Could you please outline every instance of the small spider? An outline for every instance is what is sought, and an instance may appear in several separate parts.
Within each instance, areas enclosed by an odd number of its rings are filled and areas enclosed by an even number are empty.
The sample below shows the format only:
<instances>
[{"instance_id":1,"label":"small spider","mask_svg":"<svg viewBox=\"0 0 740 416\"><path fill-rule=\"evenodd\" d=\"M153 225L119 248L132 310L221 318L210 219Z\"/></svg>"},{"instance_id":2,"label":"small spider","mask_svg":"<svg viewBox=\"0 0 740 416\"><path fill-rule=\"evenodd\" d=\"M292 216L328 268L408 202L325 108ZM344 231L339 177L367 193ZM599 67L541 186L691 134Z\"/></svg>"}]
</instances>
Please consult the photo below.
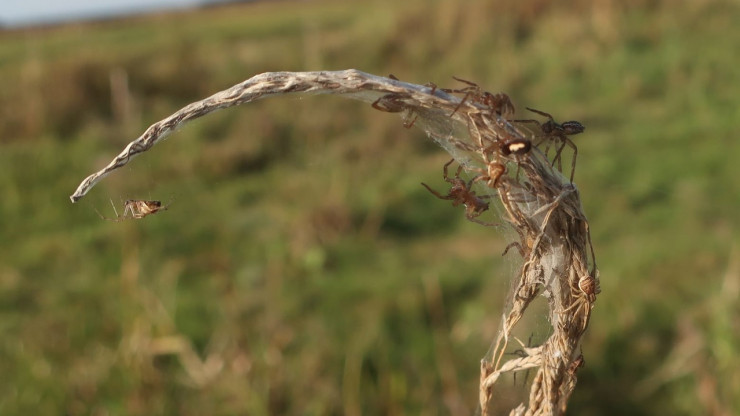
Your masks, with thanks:
<instances>
[{"instance_id":1,"label":"small spider","mask_svg":"<svg viewBox=\"0 0 740 416\"><path fill-rule=\"evenodd\" d=\"M582 351L577 358L576 356L576 359L570 363L566 371L571 377L575 377L576 374L579 369L585 366L585 360L583 356Z\"/></svg>"},{"instance_id":2,"label":"small spider","mask_svg":"<svg viewBox=\"0 0 740 416\"><path fill-rule=\"evenodd\" d=\"M568 313L570 310L575 309L573 315L577 315L581 313L581 308L588 315L596 299L596 295L601 292L600 286L597 280L592 273L582 275L577 283L577 289L571 286L571 296L576 298L572 305L562 313ZM588 322L587 316L584 320L584 325L583 330L585 330Z\"/></svg>"},{"instance_id":3,"label":"small spider","mask_svg":"<svg viewBox=\"0 0 740 416\"><path fill-rule=\"evenodd\" d=\"M487 198L491 196L477 196L475 192L470 189L471 185L479 178L476 177L467 182L460 178L463 167L460 164L453 179L448 176L448 167L454 160L453 158L443 166L443 176L444 180L452 185L447 195L442 195L424 183L421 184L434 195L440 199L453 201L453 206L464 205L466 209L466 218L471 221L486 226L496 226L500 224L483 222L476 217L489 209L489 204L482 199Z\"/></svg>"},{"instance_id":4,"label":"small spider","mask_svg":"<svg viewBox=\"0 0 740 416\"><path fill-rule=\"evenodd\" d=\"M598 282L595 277L591 274L585 274L579 279L578 283L578 287L582 294L586 295L588 302L593 303L596 299L596 295L601 292L600 286Z\"/></svg>"},{"instance_id":5,"label":"small spider","mask_svg":"<svg viewBox=\"0 0 740 416\"><path fill-rule=\"evenodd\" d=\"M114 204L111 199L111 203L117 218L108 218L104 216L99 212L96 211L101 218L105 220L118 222L129 219L141 219L148 215L151 215L163 210L167 210L171 203L163 207L161 201L151 200L125 200L123 216L118 214Z\"/></svg>"},{"instance_id":6,"label":"small spider","mask_svg":"<svg viewBox=\"0 0 740 416\"><path fill-rule=\"evenodd\" d=\"M584 132L585 128L579 121L568 121L561 123L557 123L550 114L531 108L527 107L528 110L548 118L549 120L543 123L533 119L523 120L513 120L519 122L524 122L537 124L540 128L544 135L545 140L561 141L561 143L553 159L553 167L557 161L559 170L562 171L561 158L561 153L565 146L567 145L573 149L572 166L570 180L572 184L576 164L577 148L573 142L567 136L575 135ZM545 150L545 155L549 149L549 143Z\"/></svg>"}]
</instances>

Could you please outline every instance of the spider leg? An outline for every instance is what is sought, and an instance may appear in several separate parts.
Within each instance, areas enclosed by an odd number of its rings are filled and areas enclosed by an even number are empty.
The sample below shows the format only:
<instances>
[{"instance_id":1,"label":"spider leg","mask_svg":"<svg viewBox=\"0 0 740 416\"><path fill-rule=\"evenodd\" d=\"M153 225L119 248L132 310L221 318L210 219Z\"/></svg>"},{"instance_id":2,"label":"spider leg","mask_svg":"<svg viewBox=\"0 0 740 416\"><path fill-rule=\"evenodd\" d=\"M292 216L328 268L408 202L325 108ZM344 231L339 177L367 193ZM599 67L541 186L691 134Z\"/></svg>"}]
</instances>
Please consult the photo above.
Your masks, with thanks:
<instances>
[{"instance_id":1,"label":"spider leg","mask_svg":"<svg viewBox=\"0 0 740 416\"><path fill-rule=\"evenodd\" d=\"M466 189L470 190L472 185L476 182L477 182L479 177L484 176L482 175L476 175L476 176L469 180L466 185L465 184ZM472 194L475 195L474 191Z\"/></svg>"},{"instance_id":2,"label":"spider leg","mask_svg":"<svg viewBox=\"0 0 740 416\"><path fill-rule=\"evenodd\" d=\"M575 309L574 315L576 315L579 313L580 309L584 304L585 299L582 297L577 297L575 301L566 309L561 312L562 314L566 314L572 310Z\"/></svg>"},{"instance_id":3,"label":"spider leg","mask_svg":"<svg viewBox=\"0 0 740 416\"><path fill-rule=\"evenodd\" d=\"M109 221L118 222L119 222L122 220L119 218L114 219L106 217L100 213L96 208L95 211L101 219Z\"/></svg>"},{"instance_id":4,"label":"spider leg","mask_svg":"<svg viewBox=\"0 0 740 416\"><path fill-rule=\"evenodd\" d=\"M558 148L556 152L552 162L552 166L555 167L555 163L557 162L557 169L561 172L562 172L561 153L564 148L565 147L567 138L561 137L562 143Z\"/></svg>"},{"instance_id":5,"label":"spider leg","mask_svg":"<svg viewBox=\"0 0 740 416\"><path fill-rule=\"evenodd\" d=\"M515 179L518 181L519 176L520 172L520 165L521 164L517 163L517 168L515 174Z\"/></svg>"},{"instance_id":6,"label":"spider leg","mask_svg":"<svg viewBox=\"0 0 740 416\"><path fill-rule=\"evenodd\" d=\"M455 198L449 195L445 196L444 196L439 193L431 188L427 185L425 183L421 183L422 187L423 186L434 195L440 199L446 200L450 200Z\"/></svg>"},{"instance_id":7,"label":"spider leg","mask_svg":"<svg viewBox=\"0 0 740 416\"><path fill-rule=\"evenodd\" d=\"M463 99L460 102L454 110L450 115L449 117L451 117L455 115L456 113L466 101L472 93L473 92L467 92Z\"/></svg>"},{"instance_id":8,"label":"spider leg","mask_svg":"<svg viewBox=\"0 0 740 416\"><path fill-rule=\"evenodd\" d=\"M553 167L557 159L558 164L558 168L562 173L561 155L562 151L566 145L573 149L573 154L571 164L571 169L570 182L573 182L575 167L576 167L577 149L576 145L566 136L562 135L563 136L558 136L562 142L562 143L558 149L555 157L553 160Z\"/></svg>"},{"instance_id":9,"label":"spider leg","mask_svg":"<svg viewBox=\"0 0 740 416\"><path fill-rule=\"evenodd\" d=\"M385 97L386 96L382 96L375 101L370 105L374 108L380 111L386 112L390 112L387 108L383 107L379 104Z\"/></svg>"},{"instance_id":10,"label":"spider leg","mask_svg":"<svg viewBox=\"0 0 740 416\"><path fill-rule=\"evenodd\" d=\"M480 215L480 214L474 215L470 214L472 215L466 215L466 217L469 221L480 224L486 226L493 227L497 227L502 225L503 224L497 223L485 222L477 218L478 215Z\"/></svg>"},{"instance_id":11,"label":"spider leg","mask_svg":"<svg viewBox=\"0 0 740 416\"><path fill-rule=\"evenodd\" d=\"M519 242L512 242L505 248L501 256L505 256L508 252L510 248L515 247L517 248L520 254L524 259L525 255L525 252L522 246Z\"/></svg>"},{"instance_id":12,"label":"spider leg","mask_svg":"<svg viewBox=\"0 0 740 416\"><path fill-rule=\"evenodd\" d=\"M524 382L523 380L523 385L526 386L530 373L531 369L527 369L525 373Z\"/></svg>"},{"instance_id":13,"label":"spider leg","mask_svg":"<svg viewBox=\"0 0 740 416\"><path fill-rule=\"evenodd\" d=\"M462 173L463 167L464 166L460 165L459 166L457 170L455 175L455 179L460 179L460 174ZM455 159L451 160L448 164L453 163L451 162Z\"/></svg>"},{"instance_id":14,"label":"spider leg","mask_svg":"<svg viewBox=\"0 0 740 416\"><path fill-rule=\"evenodd\" d=\"M108 221L116 222L120 222L124 220L126 218L121 217L111 218L106 217L100 213L96 208L95 210L96 212L101 219Z\"/></svg>"},{"instance_id":15,"label":"spider leg","mask_svg":"<svg viewBox=\"0 0 740 416\"><path fill-rule=\"evenodd\" d=\"M127 213L130 212L130 216L134 218L142 218L141 213L134 210L135 205L135 201L131 201L131 202L127 201L124 212L121 218L127 218Z\"/></svg>"},{"instance_id":16,"label":"spider leg","mask_svg":"<svg viewBox=\"0 0 740 416\"><path fill-rule=\"evenodd\" d=\"M553 117L548 113L538 110L529 107L525 107L526 109L530 111L548 118L553 121Z\"/></svg>"},{"instance_id":17,"label":"spider leg","mask_svg":"<svg viewBox=\"0 0 740 416\"><path fill-rule=\"evenodd\" d=\"M541 128L542 125L543 124L538 121L533 119L514 119L516 120L511 120L511 122L526 123L535 124L536 126Z\"/></svg>"},{"instance_id":18,"label":"spider leg","mask_svg":"<svg viewBox=\"0 0 740 416\"><path fill-rule=\"evenodd\" d=\"M126 218L118 215L117 210L114 203L113 204L112 199L109 199L112 206L115 214L116 214L116 218L110 218L106 217L102 214L95 208L94 208L96 213L97 213L100 218L107 221L118 222L119 222Z\"/></svg>"},{"instance_id":19,"label":"spider leg","mask_svg":"<svg viewBox=\"0 0 740 416\"><path fill-rule=\"evenodd\" d=\"M431 82L428 83L424 85L427 87L432 89L431 90L428 94L431 95L435 95L435 93L438 87L435 83Z\"/></svg>"},{"instance_id":20,"label":"spider leg","mask_svg":"<svg viewBox=\"0 0 740 416\"><path fill-rule=\"evenodd\" d=\"M415 123L418 118L418 115L415 115L413 119L409 122L408 120L404 121L403 126L404 127L408 129L410 129Z\"/></svg>"},{"instance_id":21,"label":"spider leg","mask_svg":"<svg viewBox=\"0 0 740 416\"><path fill-rule=\"evenodd\" d=\"M468 186L469 187L473 184L478 182L483 181L487 182L491 180L490 176L486 175L478 175L472 179Z\"/></svg>"},{"instance_id":22,"label":"spider leg","mask_svg":"<svg viewBox=\"0 0 740 416\"><path fill-rule=\"evenodd\" d=\"M588 319L590 315L592 305L586 298L581 296L577 298L575 302L568 308L561 313L566 314L570 311L575 308L575 310L572 315L578 315L582 313L585 313L583 327L580 329L584 332L588 325Z\"/></svg>"},{"instance_id":23,"label":"spider leg","mask_svg":"<svg viewBox=\"0 0 740 416\"><path fill-rule=\"evenodd\" d=\"M471 145L456 139L452 138L448 140L457 148L464 151L474 151L477 149Z\"/></svg>"},{"instance_id":24,"label":"spider leg","mask_svg":"<svg viewBox=\"0 0 740 416\"><path fill-rule=\"evenodd\" d=\"M449 161L443 166L443 177L445 181L452 183L448 175L448 166L452 163L454 162L454 158Z\"/></svg>"},{"instance_id":25,"label":"spider leg","mask_svg":"<svg viewBox=\"0 0 740 416\"><path fill-rule=\"evenodd\" d=\"M565 143L569 145L573 150L572 163L571 169L570 182L573 183L575 168L576 168L577 148L575 144L569 139L566 136L565 141Z\"/></svg>"},{"instance_id":26,"label":"spider leg","mask_svg":"<svg viewBox=\"0 0 740 416\"><path fill-rule=\"evenodd\" d=\"M545 136L540 143L544 142L546 143L545 148L543 152L545 156L545 158L548 158L548 155L550 147L552 143L552 139L547 136ZM554 158L553 160L553 167L554 165Z\"/></svg>"},{"instance_id":27,"label":"spider leg","mask_svg":"<svg viewBox=\"0 0 740 416\"><path fill-rule=\"evenodd\" d=\"M381 111L385 111L385 109L384 109L379 106L379 103L383 97L380 97L371 104L372 107L376 109Z\"/></svg>"},{"instance_id":28,"label":"spider leg","mask_svg":"<svg viewBox=\"0 0 740 416\"><path fill-rule=\"evenodd\" d=\"M109 199L110 202L114 210L115 215L116 213L116 218L119 218L119 216L116 209L115 205L112 201L112 199ZM125 212L124 210L124 214L125 216Z\"/></svg>"},{"instance_id":29,"label":"spider leg","mask_svg":"<svg viewBox=\"0 0 740 416\"><path fill-rule=\"evenodd\" d=\"M174 199L172 199L168 204L164 206L159 208L157 211L162 210L167 210L169 206L171 206L174 201Z\"/></svg>"},{"instance_id":30,"label":"spider leg","mask_svg":"<svg viewBox=\"0 0 740 416\"><path fill-rule=\"evenodd\" d=\"M474 82L462 79L455 76L452 76L452 78L460 82L462 82L474 88L478 88L478 84L474 83Z\"/></svg>"}]
</instances>

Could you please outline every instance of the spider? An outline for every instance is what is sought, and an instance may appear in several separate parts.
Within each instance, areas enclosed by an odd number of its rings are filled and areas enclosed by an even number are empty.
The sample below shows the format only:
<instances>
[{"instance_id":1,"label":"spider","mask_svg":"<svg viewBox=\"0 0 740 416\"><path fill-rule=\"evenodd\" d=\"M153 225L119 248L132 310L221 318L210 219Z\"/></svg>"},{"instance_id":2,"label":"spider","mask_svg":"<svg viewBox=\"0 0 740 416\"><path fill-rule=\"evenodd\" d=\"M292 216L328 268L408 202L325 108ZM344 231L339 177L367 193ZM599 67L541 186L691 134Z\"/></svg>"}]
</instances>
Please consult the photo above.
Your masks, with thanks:
<instances>
[{"instance_id":1,"label":"spider","mask_svg":"<svg viewBox=\"0 0 740 416\"><path fill-rule=\"evenodd\" d=\"M102 219L110 221L119 222L128 219L141 219L148 215L154 214L162 210L167 210L171 203L163 207L161 201L151 200L129 200L125 201L123 215L119 215L111 199L111 203L117 218L108 218L104 216L99 212L96 211Z\"/></svg>"},{"instance_id":2,"label":"spider","mask_svg":"<svg viewBox=\"0 0 740 416\"><path fill-rule=\"evenodd\" d=\"M571 184L573 180L576 163L577 148L573 142L567 136L575 135L584 132L585 128L579 121L568 121L561 123L557 123L550 114L532 108L526 107L526 109L533 112L548 118L549 120L543 123L533 119L521 120L513 120L517 122L522 122L533 123L539 126L544 135L544 139L563 142L557 150L552 162L554 167L557 160L559 170L562 171L561 157L561 153L565 146L567 145L573 149L572 167L570 178ZM545 154L547 154L549 147L549 143L545 150Z\"/></svg>"},{"instance_id":3,"label":"spider","mask_svg":"<svg viewBox=\"0 0 740 416\"><path fill-rule=\"evenodd\" d=\"M575 297L576 299L570 307L562 313L568 313L570 310L575 309L573 315L577 315L581 313L581 308L588 314L592 306L596 299L596 295L601 292L599 283L593 275L592 273L582 275L577 283L577 290L571 286L571 296ZM588 322L587 317L584 320L584 326L583 330L585 330Z\"/></svg>"},{"instance_id":4,"label":"spider","mask_svg":"<svg viewBox=\"0 0 740 416\"><path fill-rule=\"evenodd\" d=\"M527 153L531 148L531 141L525 138L511 138L503 143L501 146L501 152L505 155L509 155L514 154L519 155Z\"/></svg>"},{"instance_id":5,"label":"spider","mask_svg":"<svg viewBox=\"0 0 740 416\"><path fill-rule=\"evenodd\" d=\"M576 377L575 376L579 368L581 368L585 366L585 360L583 356L582 351L577 358L576 356L576 359L570 363L567 369L567 373L572 377Z\"/></svg>"},{"instance_id":6,"label":"spider","mask_svg":"<svg viewBox=\"0 0 740 416\"><path fill-rule=\"evenodd\" d=\"M531 143L528 139L521 137L511 137L502 142L497 142L483 149L484 161L486 165L486 169L473 169L482 174L474 178L474 182L485 181L487 186L491 188L497 188L499 184L499 180L506 171L506 166L489 156L497 149L504 155L508 156L512 155L523 155L530 151L531 147Z\"/></svg>"},{"instance_id":7,"label":"spider","mask_svg":"<svg viewBox=\"0 0 740 416\"><path fill-rule=\"evenodd\" d=\"M398 113L406 110L410 108L410 105L405 103L402 101L411 97L409 93L388 93L390 94L383 95L371 104L372 107L380 111L394 113ZM404 120L403 126L406 128L411 128L417 120L418 115L409 121L408 119Z\"/></svg>"},{"instance_id":8,"label":"spider","mask_svg":"<svg viewBox=\"0 0 740 416\"><path fill-rule=\"evenodd\" d=\"M371 104L372 107L380 111L394 113L402 112L402 111L410 109L411 105L403 101L411 98L411 94L407 93L389 93L380 97ZM411 128L417 120L418 115L415 116L410 122L407 118L402 125L406 128ZM424 85L431 89L427 94L434 95L437 89L436 84L430 82L430 83ZM398 80L398 78L392 74L389 74L389 78L393 80Z\"/></svg>"},{"instance_id":9,"label":"spider","mask_svg":"<svg viewBox=\"0 0 740 416\"><path fill-rule=\"evenodd\" d=\"M406 93L390 93L382 96L375 101L371 105L372 107L380 111L393 113L397 113L405 110L409 106L401 100L410 98L410 95Z\"/></svg>"},{"instance_id":10,"label":"spider","mask_svg":"<svg viewBox=\"0 0 740 416\"><path fill-rule=\"evenodd\" d=\"M506 171L506 166L496 161L486 161L486 170L477 168L474 170L482 174L477 176L472 180L476 182L481 181L485 181L486 185L490 188L494 188L498 187L500 178Z\"/></svg>"},{"instance_id":11,"label":"spider","mask_svg":"<svg viewBox=\"0 0 740 416\"><path fill-rule=\"evenodd\" d=\"M484 212L489 209L489 203L482 200L491 196L477 196L475 192L470 189L471 185L480 177L475 177L466 183L460 176L464 166L460 165L457 170L454 178L448 177L448 167L454 160L453 158L443 166L443 176L444 180L452 185L447 195L442 195L424 183L420 183L434 195L440 199L453 201L453 206L464 205L466 209L466 218L471 221L486 226L498 226L499 224L485 222L478 219L477 217Z\"/></svg>"},{"instance_id":12,"label":"spider","mask_svg":"<svg viewBox=\"0 0 740 416\"><path fill-rule=\"evenodd\" d=\"M600 286L598 282L595 277L591 274L586 274L579 279L578 283L578 287L581 292L586 295L587 300L592 304L596 299L596 294L601 292Z\"/></svg>"},{"instance_id":13,"label":"spider","mask_svg":"<svg viewBox=\"0 0 740 416\"><path fill-rule=\"evenodd\" d=\"M443 91L450 93L464 93L465 95L461 101L455 109L450 115L451 118L470 97L474 102L489 108L493 112L501 116L513 114L515 109L508 95L503 93L495 94L482 90L478 84L459 78L453 76L453 79L466 84L470 86L460 89L444 89Z\"/></svg>"}]
</instances>

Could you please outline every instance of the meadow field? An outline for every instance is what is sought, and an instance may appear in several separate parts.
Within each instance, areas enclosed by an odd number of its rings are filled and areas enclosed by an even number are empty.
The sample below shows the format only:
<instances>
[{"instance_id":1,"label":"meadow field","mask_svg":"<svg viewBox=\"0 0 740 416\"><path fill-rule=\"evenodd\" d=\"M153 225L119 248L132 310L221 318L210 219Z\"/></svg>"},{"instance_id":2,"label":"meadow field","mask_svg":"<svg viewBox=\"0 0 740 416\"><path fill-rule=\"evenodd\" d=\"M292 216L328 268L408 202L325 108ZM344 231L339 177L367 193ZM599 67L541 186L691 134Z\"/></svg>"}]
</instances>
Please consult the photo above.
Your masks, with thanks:
<instances>
[{"instance_id":1,"label":"meadow field","mask_svg":"<svg viewBox=\"0 0 740 416\"><path fill-rule=\"evenodd\" d=\"M630 1L468 0L351 1L319 0L259 2L96 22L0 31L0 415L403 415L474 414L478 396L479 367L496 334L517 256L501 256L508 236L466 220L462 208L434 198L419 182L444 190L441 169L450 156L416 128L404 129L400 118L336 96L277 97L218 112L190 124L106 179L76 205L67 198L85 176L100 168L150 125L189 103L262 72L356 69L420 84L461 87L451 76L475 81L489 91L509 93L521 116L527 106L550 112L559 120L580 120L587 130L574 138L578 146L577 184L590 224L601 275L601 289L582 348L586 362L568 410L573 415L740 415L740 161L740 76L738 56L740 4L727 0L634 0ZM167 210L140 220L107 222L96 211L110 217L133 197L172 203ZM526 394L522 377L500 386L494 410L512 409ZM542 337L547 324L532 324Z\"/></svg>"}]
</instances>

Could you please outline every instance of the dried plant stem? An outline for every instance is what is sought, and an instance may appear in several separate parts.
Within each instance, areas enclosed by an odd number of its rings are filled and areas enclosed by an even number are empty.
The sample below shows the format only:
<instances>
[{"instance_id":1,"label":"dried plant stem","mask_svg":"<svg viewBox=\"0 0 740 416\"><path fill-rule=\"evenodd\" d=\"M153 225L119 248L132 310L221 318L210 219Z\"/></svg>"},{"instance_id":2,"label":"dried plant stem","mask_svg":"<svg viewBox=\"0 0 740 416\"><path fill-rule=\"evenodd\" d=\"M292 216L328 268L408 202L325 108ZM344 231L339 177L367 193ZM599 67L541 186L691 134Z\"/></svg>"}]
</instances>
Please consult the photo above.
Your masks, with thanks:
<instances>
[{"instance_id":1,"label":"dried plant stem","mask_svg":"<svg viewBox=\"0 0 740 416\"><path fill-rule=\"evenodd\" d=\"M246 103L269 96L292 93L317 93L338 94L372 103L375 109L402 114L406 126L417 125L458 160L465 169L479 175L464 186L477 185L497 194L502 208L503 221L511 225L520 239L508 245L517 247L524 260L515 279L508 308L503 314L502 327L493 345L491 359L481 361L479 405L483 415L487 414L496 382L503 373L539 368L531 386L529 402L510 411L514 415L558 415L563 413L576 382L575 374L584 359L577 349L588 324L599 287L598 272L591 243L589 226L582 209L578 189L555 168L545 155L551 143L545 141L558 125L553 122L533 133L531 128L525 128L513 118L514 108L505 94L489 94L471 82L463 81L469 86L458 90L440 89L433 85L417 85L352 70L328 72L279 72L260 74L203 100L191 104L151 126L101 170L88 176L71 196L72 203L80 200L94 185L111 172L125 165L134 157L148 150L184 123L217 110ZM504 360L514 329L533 300L540 295L547 299L552 333L542 345L529 348L522 344L516 359ZM471 202L474 195L466 188L457 191ZM544 152L534 145L544 143ZM476 209L488 209L480 202Z\"/></svg>"},{"instance_id":2,"label":"dried plant stem","mask_svg":"<svg viewBox=\"0 0 740 416\"><path fill-rule=\"evenodd\" d=\"M133 158L151 148L183 124L217 110L235 106L271 96L292 93L309 93L342 94L366 101L373 101L384 94L397 93L413 96L432 108L436 101L454 101L458 99L440 90L430 95L430 88L374 75L355 70L339 71L297 72L271 72L258 75L200 101L192 103L166 118L150 126L140 137L133 141L114 159L103 169L87 177L70 197L73 202L77 202L98 182L111 172L126 165Z\"/></svg>"}]
</instances>

